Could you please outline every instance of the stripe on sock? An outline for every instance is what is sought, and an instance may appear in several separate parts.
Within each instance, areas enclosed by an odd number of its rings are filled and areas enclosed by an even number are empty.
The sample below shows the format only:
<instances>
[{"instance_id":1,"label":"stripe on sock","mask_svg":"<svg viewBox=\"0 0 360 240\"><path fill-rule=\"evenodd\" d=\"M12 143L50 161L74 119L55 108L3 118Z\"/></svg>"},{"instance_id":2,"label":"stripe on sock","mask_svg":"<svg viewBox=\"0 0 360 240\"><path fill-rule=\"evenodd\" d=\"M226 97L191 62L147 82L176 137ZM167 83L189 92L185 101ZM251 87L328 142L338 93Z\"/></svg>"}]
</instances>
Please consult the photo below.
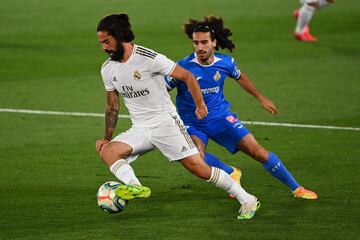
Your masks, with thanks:
<instances>
[{"instance_id":1,"label":"stripe on sock","mask_svg":"<svg viewBox=\"0 0 360 240\"><path fill-rule=\"evenodd\" d=\"M220 170L219 168L211 167L211 175L209 179L208 178L207 182L211 182L215 184L217 184L220 176Z\"/></svg>"},{"instance_id":2,"label":"stripe on sock","mask_svg":"<svg viewBox=\"0 0 360 240\"><path fill-rule=\"evenodd\" d=\"M127 164L127 161L123 159L120 159L116 161L110 168L111 172L115 174L116 174L116 173L120 168L121 167L126 164Z\"/></svg>"}]
</instances>

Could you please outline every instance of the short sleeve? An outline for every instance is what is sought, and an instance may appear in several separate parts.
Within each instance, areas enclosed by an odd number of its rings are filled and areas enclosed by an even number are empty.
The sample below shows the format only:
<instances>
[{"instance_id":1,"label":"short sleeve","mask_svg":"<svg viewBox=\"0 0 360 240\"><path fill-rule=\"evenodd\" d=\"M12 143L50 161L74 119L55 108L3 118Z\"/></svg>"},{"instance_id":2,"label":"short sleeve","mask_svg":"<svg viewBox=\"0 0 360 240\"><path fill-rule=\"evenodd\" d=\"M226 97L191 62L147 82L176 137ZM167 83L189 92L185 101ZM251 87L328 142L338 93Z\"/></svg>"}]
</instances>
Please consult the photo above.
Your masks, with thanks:
<instances>
[{"instance_id":1,"label":"short sleeve","mask_svg":"<svg viewBox=\"0 0 360 240\"><path fill-rule=\"evenodd\" d=\"M176 63L165 56L161 54L157 54L154 60L152 68L152 72L158 74L166 75L166 76L170 75L175 68L176 67Z\"/></svg>"},{"instance_id":2,"label":"short sleeve","mask_svg":"<svg viewBox=\"0 0 360 240\"><path fill-rule=\"evenodd\" d=\"M102 68L101 71L102 78L104 85L106 91L111 91L115 90L115 86L113 85L111 77L108 73L107 68Z\"/></svg>"},{"instance_id":3,"label":"short sleeve","mask_svg":"<svg viewBox=\"0 0 360 240\"><path fill-rule=\"evenodd\" d=\"M241 75L241 72L237 65L236 60L235 62L234 58L231 58L231 68L230 66L231 71L229 76L235 79L239 79Z\"/></svg>"}]
</instances>

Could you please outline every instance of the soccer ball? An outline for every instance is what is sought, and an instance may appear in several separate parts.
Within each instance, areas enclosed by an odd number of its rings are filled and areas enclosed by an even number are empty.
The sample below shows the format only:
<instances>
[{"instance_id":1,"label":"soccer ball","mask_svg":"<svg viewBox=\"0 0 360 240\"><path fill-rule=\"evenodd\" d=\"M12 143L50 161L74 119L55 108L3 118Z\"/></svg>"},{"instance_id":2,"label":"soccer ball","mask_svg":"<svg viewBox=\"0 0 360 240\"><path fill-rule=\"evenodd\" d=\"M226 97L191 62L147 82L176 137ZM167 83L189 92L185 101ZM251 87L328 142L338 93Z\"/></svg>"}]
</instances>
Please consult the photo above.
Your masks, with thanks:
<instances>
[{"instance_id":1,"label":"soccer ball","mask_svg":"<svg viewBox=\"0 0 360 240\"><path fill-rule=\"evenodd\" d=\"M122 184L117 182L111 181L109 181L100 186L100 187L97 192L97 200L98 206L106 212L114 214L114 213L118 213L124 210L127 206L127 201L122 199L115 195L115 189Z\"/></svg>"}]
</instances>

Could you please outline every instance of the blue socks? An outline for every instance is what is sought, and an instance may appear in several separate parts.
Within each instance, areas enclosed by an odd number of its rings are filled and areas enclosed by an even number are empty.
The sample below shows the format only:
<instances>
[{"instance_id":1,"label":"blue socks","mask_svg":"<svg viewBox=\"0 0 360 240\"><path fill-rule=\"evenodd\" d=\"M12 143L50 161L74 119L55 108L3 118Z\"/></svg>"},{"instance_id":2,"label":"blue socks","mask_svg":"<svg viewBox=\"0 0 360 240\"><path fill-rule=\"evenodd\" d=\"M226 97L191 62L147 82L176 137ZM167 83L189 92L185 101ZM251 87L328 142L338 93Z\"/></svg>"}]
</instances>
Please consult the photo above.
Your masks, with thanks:
<instances>
[{"instance_id":1,"label":"blue socks","mask_svg":"<svg viewBox=\"0 0 360 240\"><path fill-rule=\"evenodd\" d=\"M268 171L271 175L278 179L285 184L293 191L300 186L278 157L273 153L269 151L269 156L267 161L263 164L264 169ZM234 171L232 167L224 163L211 153L205 152L205 157L204 159L207 164L211 166L219 168L225 171L229 175Z\"/></svg>"},{"instance_id":2,"label":"blue socks","mask_svg":"<svg viewBox=\"0 0 360 240\"><path fill-rule=\"evenodd\" d=\"M273 153L269 151L269 156L267 161L263 164L263 166L270 174L278 179L285 184L293 191L300 186L278 157Z\"/></svg>"},{"instance_id":3,"label":"blue socks","mask_svg":"<svg viewBox=\"0 0 360 240\"><path fill-rule=\"evenodd\" d=\"M207 152L205 152L205 156L204 159L207 164L211 166L219 168L223 170L228 174L230 175L234 170L233 168L228 165L224 163L220 160L214 155L211 154Z\"/></svg>"}]
</instances>

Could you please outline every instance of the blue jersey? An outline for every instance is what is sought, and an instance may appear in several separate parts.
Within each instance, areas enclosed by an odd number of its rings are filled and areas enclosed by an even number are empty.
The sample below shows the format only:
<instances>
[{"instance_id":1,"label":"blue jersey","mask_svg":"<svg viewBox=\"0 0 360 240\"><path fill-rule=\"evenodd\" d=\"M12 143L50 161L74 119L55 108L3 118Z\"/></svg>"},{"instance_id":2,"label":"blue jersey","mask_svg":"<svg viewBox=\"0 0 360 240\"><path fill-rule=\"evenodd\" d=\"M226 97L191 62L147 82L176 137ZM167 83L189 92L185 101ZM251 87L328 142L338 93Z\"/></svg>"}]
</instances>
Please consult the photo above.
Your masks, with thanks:
<instances>
[{"instance_id":1,"label":"blue jersey","mask_svg":"<svg viewBox=\"0 0 360 240\"><path fill-rule=\"evenodd\" d=\"M225 80L229 77L237 80L240 77L241 73L234 59L230 56L218 53L215 53L214 58L214 62L210 65L201 65L197 60L195 53L193 53L178 62L178 64L192 73L198 81L203 95L204 100L210 114L200 122L204 123L208 120L216 118L224 114L228 110L231 105L225 98L223 92L224 84ZM185 82L173 79L170 77L165 77L165 81L168 88L169 89L177 88L176 106L180 115L184 122L196 122L198 121L195 114L195 104Z\"/></svg>"}]
</instances>

